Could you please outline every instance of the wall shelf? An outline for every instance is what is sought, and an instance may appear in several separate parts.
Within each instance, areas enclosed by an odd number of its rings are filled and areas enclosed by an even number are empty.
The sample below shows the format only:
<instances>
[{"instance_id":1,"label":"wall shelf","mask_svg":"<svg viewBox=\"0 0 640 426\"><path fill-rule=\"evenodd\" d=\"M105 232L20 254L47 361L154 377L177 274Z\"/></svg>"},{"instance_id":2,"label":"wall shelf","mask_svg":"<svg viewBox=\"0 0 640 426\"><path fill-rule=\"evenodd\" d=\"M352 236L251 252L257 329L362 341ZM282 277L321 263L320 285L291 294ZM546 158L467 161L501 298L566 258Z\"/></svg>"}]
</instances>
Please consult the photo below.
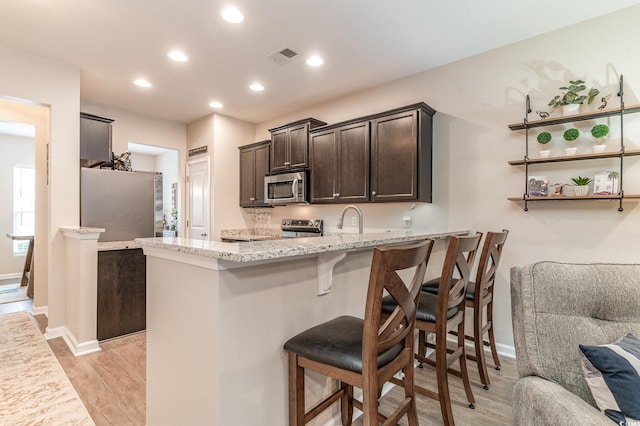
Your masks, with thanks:
<instances>
[{"instance_id":1,"label":"wall shelf","mask_svg":"<svg viewBox=\"0 0 640 426\"><path fill-rule=\"evenodd\" d=\"M618 96L620 101L620 106L615 108L607 108L589 112L558 117L529 121L528 117L531 112L530 96L526 95L525 116L522 122L508 125L511 131L525 130L525 151L523 159L508 161L511 166L525 166L525 188L524 195L517 197L508 197L509 201L524 201L524 210L528 212L528 202L533 201L615 200L619 201L618 211L623 211L622 201L626 199L640 199L640 195L636 194L630 195L625 195L623 189L623 181L624 161L625 157L640 155L640 149L625 150L624 139L624 113L635 113L640 112L640 104L625 107L623 95L623 76L620 75ZM618 192L610 195L564 196L529 196L529 167L541 164L557 163L590 160L606 159L614 158L619 160L618 176L619 181ZM620 116L620 149L616 151L565 156L538 158L529 158L529 131L533 128L551 126L566 123L572 123L611 116Z\"/></svg>"}]
</instances>

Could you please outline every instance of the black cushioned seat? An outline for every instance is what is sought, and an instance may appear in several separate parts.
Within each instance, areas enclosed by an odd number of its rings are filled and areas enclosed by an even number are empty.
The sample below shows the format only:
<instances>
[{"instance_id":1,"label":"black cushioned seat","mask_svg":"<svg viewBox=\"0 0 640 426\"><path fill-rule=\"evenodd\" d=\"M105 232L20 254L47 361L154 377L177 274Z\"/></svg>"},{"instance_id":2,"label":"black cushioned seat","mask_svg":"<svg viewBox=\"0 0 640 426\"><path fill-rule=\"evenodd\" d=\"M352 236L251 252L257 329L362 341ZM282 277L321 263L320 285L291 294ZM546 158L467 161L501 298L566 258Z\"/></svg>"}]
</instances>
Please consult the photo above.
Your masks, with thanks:
<instances>
[{"instance_id":1,"label":"black cushioned seat","mask_svg":"<svg viewBox=\"0 0 640 426\"><path fill-rule=\"evenodd\" d=\"M284 349L297 354L307 359L358 373L362 373L363 320L355 317L347 316L341 316L311 328L293 337L285 343ZM403 350L403 344L399 343L386 350L378 355L378 369L394 359Z\"/></svg>"},{"instance_id":2,"label":"black cushioned seat","mask_svg":"<svg viewBox=\"0 0 640 426\"><path fill-rule=\"evenodd\" d=\"M436 321L437 296L424 291L421 291L419 302L416 314L416 320L435 323ZM396 304L390 296L387 296L382 299L382 306L381 308L384 313L390 314L395 308ZM458 311L458 307L452 307L447 312L447 319L449 319L456 315Z\"/></svg>"},{"instance_id":3,"label":"black cushioned seat","mask_svg":"<svg viewBox=\"0 0 640 426\"><path fill-rule=\"evenodd\" d=\"M438 294L438 289L440 277L433 279L424 283L422 287L422 291L425 292L436 295ZM467 286L466 293L466 300L474 301L475 291L475 282L469 282ZM484 289L484 293L483 297L486 297L488 293L488 289ZM451 283L455 282L455 278Z\"/></svg>"}]
</instances>

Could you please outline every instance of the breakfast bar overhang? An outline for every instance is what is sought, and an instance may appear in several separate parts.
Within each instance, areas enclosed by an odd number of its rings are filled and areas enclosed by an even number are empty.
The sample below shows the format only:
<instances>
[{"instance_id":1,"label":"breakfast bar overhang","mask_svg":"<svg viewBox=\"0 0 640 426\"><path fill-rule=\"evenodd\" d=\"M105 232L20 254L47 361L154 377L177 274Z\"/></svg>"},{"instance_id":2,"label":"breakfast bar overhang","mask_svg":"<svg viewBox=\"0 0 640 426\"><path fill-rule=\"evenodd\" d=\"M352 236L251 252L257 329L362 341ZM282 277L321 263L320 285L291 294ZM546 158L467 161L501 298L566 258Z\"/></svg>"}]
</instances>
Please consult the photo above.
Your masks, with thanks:
<instances>
[{"instance_id":1,"label":"breakfast bar overhang","mask_svg":"<svg viewBox=\"0 0 640 426\"><path fill-rule=\"evenodd\" d=\"M403 231L357 234L342 234L321 237L236 243L226 243L176 238L158 238L138 239L147 257L147 426L184 424L195 425L284 425L288 420L287 361L282 345L287 339L303 330L340 315L363 316L373 247L380 245L416 241L426 238L441 239L456 235L466 235L468 230L450 231ZM312 399L310 406L333 385L326 378L308 375L307 390ZM330 417L317 417L317 424L329 423Z\"/></svg>"}]
</instances>

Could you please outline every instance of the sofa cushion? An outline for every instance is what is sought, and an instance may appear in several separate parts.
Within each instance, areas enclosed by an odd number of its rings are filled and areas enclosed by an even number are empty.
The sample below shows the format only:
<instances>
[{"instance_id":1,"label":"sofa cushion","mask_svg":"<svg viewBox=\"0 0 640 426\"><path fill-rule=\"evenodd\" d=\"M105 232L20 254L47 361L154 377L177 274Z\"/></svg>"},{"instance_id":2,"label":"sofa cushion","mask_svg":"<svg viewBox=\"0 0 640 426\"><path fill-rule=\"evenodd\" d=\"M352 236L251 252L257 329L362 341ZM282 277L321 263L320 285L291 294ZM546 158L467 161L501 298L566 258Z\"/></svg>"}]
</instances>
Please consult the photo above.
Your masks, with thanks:
<instances>
[{"instance_id":1,"label":"sofa cushion","mask_svg":"<svg viewBox=\"0 0 640 426\"><path fill-rule=\"evenodd\" d=\"M599 345L609 343L629 332L640 337L640 264L589 264L565 263L544 261L511 270L511 283L514 339L518 371L521 377L535 375L558 383L595 407L596 405L582 372L578 344Z\"/></svg>"},{"instance_id":2,"label":"sofa cushion","mask_svg":"<svg viewBox=\"0 0 640 426\"><path fill-rule=\"evenodd\" d=\"M636 420L640 419L640 341L631 334L627 334L614 343L596 346L579 345L583 370L587 381L597 405L601 411L618 423L621 419L620 415Z\"/></svg>"}]
</instances>

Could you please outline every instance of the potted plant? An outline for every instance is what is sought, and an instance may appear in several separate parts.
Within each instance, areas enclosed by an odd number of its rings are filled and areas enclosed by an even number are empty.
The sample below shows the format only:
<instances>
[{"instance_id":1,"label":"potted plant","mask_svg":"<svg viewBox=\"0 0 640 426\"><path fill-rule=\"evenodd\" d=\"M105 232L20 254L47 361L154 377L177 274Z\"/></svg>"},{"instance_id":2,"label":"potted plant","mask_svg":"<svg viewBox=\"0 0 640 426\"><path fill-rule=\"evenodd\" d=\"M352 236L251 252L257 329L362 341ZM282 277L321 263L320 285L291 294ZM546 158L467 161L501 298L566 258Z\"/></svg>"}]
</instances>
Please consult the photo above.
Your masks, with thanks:
<instances>
[{"instance_id":1,"label":"potted plant","mask_svg":"<svg viewBox=\"0 0 640 426\"><path fill-rule=\"evenodd\" d=\"M549 157L550 154L550 150L546 149L546 144L547 144L551 141L552 137L551 133L544 131L546 132L541 132L537 137L537 141L541 146L542 149L540 151L540 157L543 158Z\"/></svg>"},{"instance_id":2,"label":"potted plant","mask_svg":"<svg viewBox=\"0 0 640 426\"><path fill-rule=\"evenodd\" d=\"M575 128L571 128L564 131L563 137L569 146L565 150L566 155L575 155L577 150L577 149L574 145L576 139L580 136L580 132Z\"/></svg>"},{"instance_id":3,"label":"potted plant","mask_svg":"<svg viewBox=\"0 0 640 426\"><path fill-rule=\"evenodd\" d=\"M574 194L577 196L587 196L589 188L588 184L592 182L591 178L578 176L570 179L574 182Z\"/></svg>"},{"instance_id":4,"label":"potted plant","mask_svg":"<svg viewBox=\"0 0 640 426\"><path fill-rule=\"evenodd\" d=\"M591 132L592 136L596 139L596 145L593 146L593 152L603 152L605 148L605 144L603 143L603 139L608 135L609 131L609 127L605 124L597 124L592 127Z\"/></svg>"},{"instance_id":5,"label":"potted plant","mask_svg":"<svg viewBox=\"0 0 640 426\"><path fill-rule=\"evenodd\" d=\"M593 99L599 94L599 89L592 88L585 94L581 93L587 89L584 80L577 80L571 81L569 86L563 86L559 88L563 92L559 95L557 95L547 104L552 107L563 106L563 115L569 115L578 113L580 105L587 101L588 104L592 103Z\"/></svg>"}]
</instances>

